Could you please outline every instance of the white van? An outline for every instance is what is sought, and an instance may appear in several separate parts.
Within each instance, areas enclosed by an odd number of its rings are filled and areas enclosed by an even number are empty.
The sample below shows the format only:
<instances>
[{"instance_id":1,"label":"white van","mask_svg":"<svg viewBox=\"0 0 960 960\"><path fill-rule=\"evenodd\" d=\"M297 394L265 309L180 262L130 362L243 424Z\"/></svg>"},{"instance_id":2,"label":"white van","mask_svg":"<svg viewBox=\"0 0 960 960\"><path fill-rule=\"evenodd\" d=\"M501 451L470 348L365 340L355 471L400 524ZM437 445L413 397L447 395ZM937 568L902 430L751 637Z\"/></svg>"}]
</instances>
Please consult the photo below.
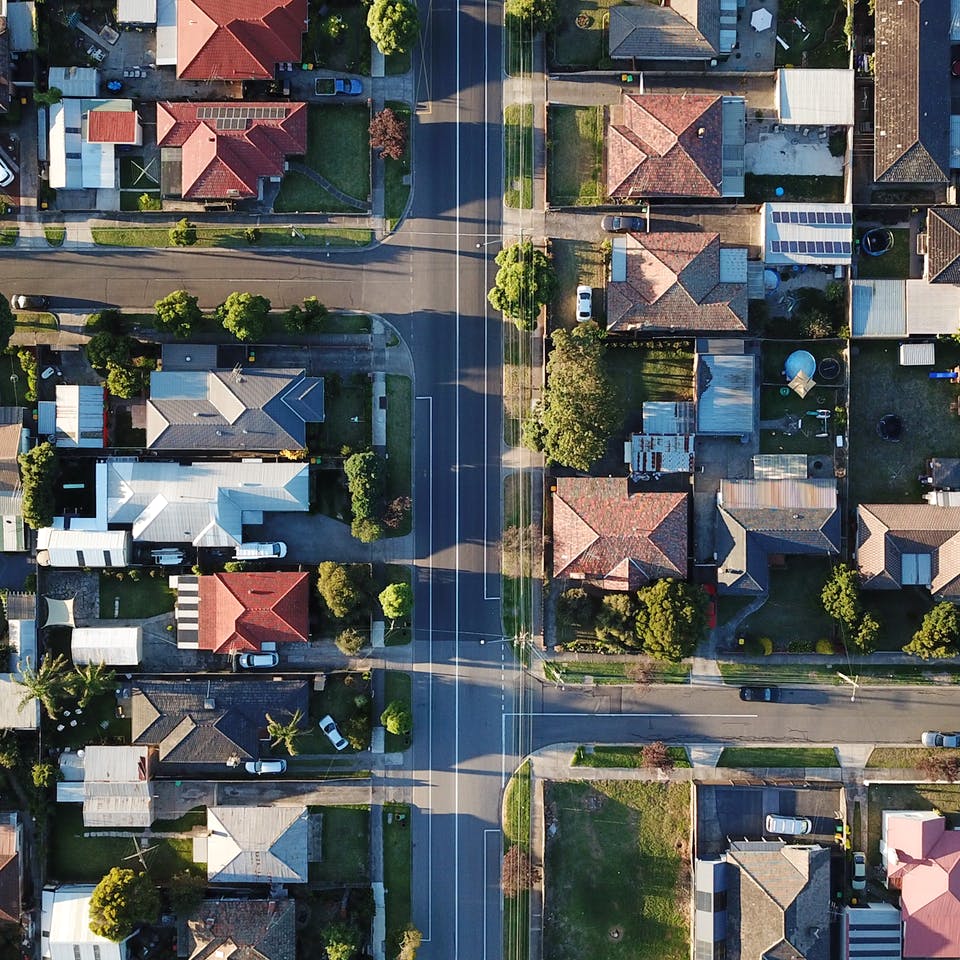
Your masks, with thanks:
<instances>
[{"instance_id":1,"label":"white van","mask_svg":"<svg viewBox=\"0 0 960 960\"><path fill-rule=\"evenodd\" d=\"M286 544L282 542L265 542L261 543L242 543L235 549L235 560L249 560L271 558L282 558L286 556L287 550Z\"/></svg>"},{"instance_id":2,"label":"white van","mask_svg":"<svg viewBox=\"0 0 960 960\"><path fill-rule=\"evenodd\" d=\"M765 831L769 834L774 834L794 836L806 835L812 833L812 822L809 818L767 814L765 820Z\"/></svg>"}]
</instances>

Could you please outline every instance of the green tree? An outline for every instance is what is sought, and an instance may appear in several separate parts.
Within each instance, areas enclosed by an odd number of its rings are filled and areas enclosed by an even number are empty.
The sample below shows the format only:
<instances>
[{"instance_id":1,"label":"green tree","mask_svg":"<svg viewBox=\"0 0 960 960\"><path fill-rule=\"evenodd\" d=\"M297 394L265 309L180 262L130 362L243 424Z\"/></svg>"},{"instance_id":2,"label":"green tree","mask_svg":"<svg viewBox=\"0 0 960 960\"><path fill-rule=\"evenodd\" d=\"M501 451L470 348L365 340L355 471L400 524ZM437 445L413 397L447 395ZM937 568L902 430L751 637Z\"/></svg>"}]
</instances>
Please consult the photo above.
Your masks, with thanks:
<instances>
[{"instance_id":1,"label":"green tree","mask_svg":"<svg viewBox=\"0 0 960 960\"><path fill-rule=\"evenodd\" d=\"M116 672L108 667L102 662L97 662L75 667L74 675L70 679L71 693L78 698L78 706L84 709L94 700L108 693L114 688L116 681Z\"/></svg>"},{"instance_id":2,"label":"green tree","mask_svg":"<svg viewBox=\"0 0 960 960\"><path fill-rule=\"evenodd\" d=\"M33 94L33 99L36 104L40 106L51 106L61 102L63 98L63 93L61 89L54 86L45 91L42 91L34 89Z\"/></svg>"},{"instance_id":3,"label":"green tree","mask_svg":"<svg viewBox=\"0 0 960 960\"><path fill-rule=\"evenodd\" d=\"M275 720L270 714L266 714L268 736L271 740L271 746L283 745L290 756L296 756L298 752L296 740L306 732L304 725L304 715L302 710L298 708L291 714L286 722Z\"/></svg>"},{"instance_id":4,"label":"green tree","mask_svg":"<svg viewBox=\"0 0 960 960\"><path fill-rule=\"evenodd\" d=\"M656 659L677 662L692 654L705 635L707 595L700 587L670 578L657 581L639 591L638 598L643 609L643 615L638 615L637 620L638 635L646 654Z\"/></svg>"},{"instance_id":5,"label":"green tree","mask_svg":"<svg viewBox=\"0 0 960 960\"><path fill-rule=\"evenodd\" d=\"M409 704L399 698L389 702L380 715L380 721L389 733L396 735L409 735L412 731L413 719Z\"/></svg>"},{"instance_id":6,"label":"green tree","mask_svg":"<svg viewBox=\"0 0 960 960\"><path fill-rule=\"evenodd\" d=\"M419 33L419 27L416 5L408 0L373 0L367 14L367 24L371 39L384 56L405 52L413 46Z\"/></svg>"},{"instance_id":7,"label":"green tree","mask_svg":"<svg viewBox=\"0 0 960 960\"><path fill-rule=\"evenodd\" d=\"M60 703L72 695L72 672L67 658L62 654L54 656L46 652L36 669L28 660L20 665L20 677L15 681L26 690L20 700L20 708L24 707L31 699L36 698L42 705L50 719L56 719Z\"/></svg>"},{"instance_id":8,"label":"green tree","mask_svg":"<svg viewBox=\"0 0 960 960\"><path fill-rule=\"evenodd\" d=\"M294 303L284 314L284 325L288 331L301 334L319 332L324 328L329 317L329 309L315 297L309 297L304 300L302 307Z\"/></svg>"},{"instance_id":9,"label":"green tree","mask_svg":"<svg viewBox=\"0 0 960 960\"><path fill-rule=\"evenodd\" d=\"M594 628L597 640L621 647L632 647L637 645L636 624L636 603L632 595L620 593L606 594L601 601L600 609L596 616Z\"/></svg>"},{"instance_id":10,"label":"green tree","mask_svg":"<svg viewBox=\"0 0 960 960\"><path fill-rule=\"evenodd\" d=\"M171 332L178 338L186 339L202 319L202 312L198 305L198 298L181 289L172 292L166 296L156 301L154 305L156 316L155 324L157 329L164 332Z\"/></svg>"},{"instance_id":11,"label":"green tree","mask_svg":"<svg viewBox=\"0 0 960 960\"><path fill-rule=\"evenodd\" d=\"M18 463L20 468L22 492L22 510L24 522L34 530L52 524L55 507L54 493L59 475L59 461L55 446L47 441L34 447L27 452L18 456Z\"/></svg>"},{"instance_id":12,"label":"green tree","mask_svg":"<svg viewBox=\"0 0 960 960\"><path fill-rule=\"evenodd\" d=\"M7 346L16 326L16 320L11 309L8 299L4 296L0 294L0 350L5 349Z\"/></svg>"},{"instance_id":13,"label":"green tree","mask_svg":"<svg viewBox=\"0 0 960 960\"><path fill-rule=\"evenodd\" d=\"M496 256L495 261L500 269L496 275L493 288L488 292L488 299L492 306L514 321L520 330L534 330L542 307L552 298L556 287L556 275L552 264L544 252L534 247L529 240L503 248Z\"/></svg>"},{"instance_id":14,"label":"green tree","mask_svg":"<svg viewBox=\"0 0 960 960\"><path fill-rule=\"evenodd\" d=\"M351 523L351 535L362 543L371 543L383 538L384 530L383 524L379 521L369 517L355 517Z\"/></svg>"},{"instance_id":15,"label":"green tree","mask_svg":"<svg viewBox=\"0 0 960 960\"><path fill-rule=\"evenodd\" d=\"M16 350L16 355L21 368L26 377L27 383L24 398L31 402L36 401L37 395L38 364L36 354L32 349L26 348L21 348Z\"/></svg>"},{"instance_id":16,"label":"green tree","mask_svg":"<svg viewBox=\"0 0 960 960\"><path fill-rule=\"evenodd\" d=\"M859 596L859 577L857 571L848 564L839 564L833 571L830 578L825 584L821 592L821 602L826 613L840 624L842 635L845 639L853 634L862 615L862 609Z\"/></svg>"},{"instance_id":17,"label":"green tree","mask_svg":"<svg viewBox=\"0 0 960 960\"><path fill-rule=\"evenodd\" d=\"M31 776L34 787L40 790L45 790L54 785L61 778L59 767L51 761L34 763L31 769Z\"/></svg>"},{"instance_id":18,"label":"green tree","mask_svg":"<svg viewBox=\"0 0 960 960\"><path fill-rule=\"evenodd\" d=\"M580 587L574 587L566 590L559 595L557 606L557 619L562 625L577 626L584 626L591 622L594 612L594 600L586 590Z\"/></svg>"},{"instance_id":19,"label":"green tree","mask_svg":"<svg viewBox=\"0 0 960 960\"><path fill-rule=\"evenodd\" d=\"M551 335L553 347L547 362L542 404L532 415L540 422L535 427L524 425L524 442L535 440L548 461L586 471L605 454L610 435L622 424L624 413L621 397L605 369L605 334L593 321L579 324L573 331L557 330Z\"/></svg>"},{"instance_id":20,"label":"green tree","mask_svg":"<svg viewBox=\"0 0 960 960\"><path fill-rule=\"evenodd\" d=\"M19 742L16 737L12 732L4 730L0 735L0 768L7 769L13 769L19 766L21 760L21 756Z\"/></svg>"},{"instance_id":21,"label":"green tree","mask_svg":"<svg viewBox=\"0 0 960 960\"><path fill-rule=\"evenodd\" d=\"M196 243L197 237L196 226L186 218L181 218L169 231L169 240L171 245L176 246L188 246Z\"/></svg>"},{"instance_id":22,"label":"green tree","mask_svg":"<svg viewBox=\"0 0 960 960\"><path fill-rule=\"evenodd\" d=\"M92 893L89 906L89 927L92 932L114 942L120 942L129 937L138 924L155 920L159 912L160 902L156 888L145 873L136 873L131 869L113 867L103 878Z\"/></svg>"},{"instance_id":23,"label":"green tree","mask_svg":"<svg viewBox=\"0 0 960 960\"><path fill-rule=\"evenodd\" d=\"M125 366L129 364L131 356L131 341L128 336L104 330L91 337L86 346L87 359L94 368L102 372L106 370L111 362L120 366Z\"/></svg>"},{"instance_id":24,"label":"green tree","mask_svg":"<svg viewBox=\"0 0 960 960\"><path fill-rule=\"evenodd\" d=\"M925 615L919 630L914 634L910 642L902 648L903 652L925 659L953 657L957 654L960 641L960 614L954 604L945 601L937 604Z\"/></svg>"},{"instance_id":25,"label":"green tree","mask_svg":"<svg viewBox=\"0 0 960 960\"><path fill-rule=\"evenodd\" d=\"M339 633L335 640L335 643L339 650L346 656L354 657L358 655L367 643L366 637L357 630L353 628L348 628Z\"/></svg>"},{"instance_id":26,"label":"green tree","mask_svg":"<svg viewBox=\"0 0 960 960\"><path fill-rule=\"evenodd\" d=\"M251 342L261 339L266 331L269 321L270 301L264 297L245 292L233 292L217 309L216 314L224 329L243 342Z\"/></svg>"},{"instance_id":27,"label":"green tree","mask_svg":"<svg viewBox=\"0 0 960 960\"><path fill-rule=\"evenodd\" d=\"M519 20L534 33L550 29L557 21L558 15L557 6L555 0L505 0L504 10L507 15Z\"/></svg>"},{"instance_id":28,"label":"green tree","mask_svg":"<svg viewBox=\"0 0 960 960\"><path fill-rule=\"evenodd\" d=\"M383 496L386 480L386 464L382 457L371 451L357 452L346 459L344 467L352 502L352 511L354 518L364 519L377 517L381 514Z\"/></svg>"},{"instance_id":29,"label":"green tree","mask_svg":"<svg viewBox=\"0 0 960 960\"><path fill-rule=\"evenodd\" d=\"M413 604L413 593L411 585L406 582L402 581L389 584L379 594L378 599L385 616L391 620L391 631L396 620L406 619L412 610Z\"/></svg>"},{"instance_id":30,"label":"green tree","mask_svg":"<svg viewBox=\"0 0 960 960\"><path fill-rule=\"evenodd\" d=\"M326 561L319 564L317 589L331 615L336 619L344 619L356 611L363 598L358 586L347 567L332 561Z\"/></svg>"},{"instance_id":31,"label":"green tree","mask_svg":"<svg viewBox=\"0 0 960 960\"><path fill-rule=\"evenodd\" d=\"M145 386L145 378L143 370L137 367L120 365L111 360L107 363L106 374L106 387L111 395L123 399L131 399L142 394Z\"/></svg>"},{"instance_id":32,"label":"green tree","mask_svg":"<svg viewBox=\"0 0 960 960\"><path fill-rule=\"evenodd\" d=\"M880 624L872 614L865 612L853 636L853 644L863 653L871 653L875 648L880 631Z\"/></svg>"},{"instance_id":33,"label":"green tree","mask_svg":"<svg viewBox=\"0 0 960 960\"><path fill-rule=\"evenodd\" d=\"M411 922L404 930L400 939L398 956L397 954L397 960L416 960L416 954L422 943L423 935Z\"/></svg>"},{"instance_id":34,"label":"green tree","mask_svg":"<svg viewBox=\"0 0 960 960\"><path fill-rule=\"evenodd\" d=\"M184 870L172 877L167 889L168 896L173 913L180 917L192 913L204 899L207 885L207 878Z\"/></svg>"}]
</instances>

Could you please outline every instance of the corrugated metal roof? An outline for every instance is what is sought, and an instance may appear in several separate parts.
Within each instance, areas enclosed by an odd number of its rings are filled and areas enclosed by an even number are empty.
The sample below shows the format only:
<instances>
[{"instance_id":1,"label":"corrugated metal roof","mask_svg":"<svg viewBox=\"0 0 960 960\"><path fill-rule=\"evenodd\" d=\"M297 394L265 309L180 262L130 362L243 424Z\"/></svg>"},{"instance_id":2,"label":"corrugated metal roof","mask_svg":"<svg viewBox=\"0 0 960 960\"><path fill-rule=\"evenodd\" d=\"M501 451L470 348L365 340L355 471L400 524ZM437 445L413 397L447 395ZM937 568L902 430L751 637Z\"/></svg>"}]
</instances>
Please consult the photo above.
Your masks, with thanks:
<instances>
[{"instance_id":1,"label":"corrugated metal roof","mask_svg":"<svg viewBox=\"0 0 960 960\"><path fill-rule=\"evenodd\" d=\"M932 284L920 279L905 281L906 293L906 334L911 335L955 335L960 329L960 287L952 284Z\"/></svg>"},{"instance_id":2,"label":"corrugated metal roof","mask_svg":"<svg viewBox=\"0 0 960 960\"><path fill-rule=\"evenodd\" d=\"M743 197L745 192L745 161L744 157L745 135L745 100L741 97L726 96L722 100L722 171L721 194L725 197ZM721 262L721 281L724 281ZM734 41L736 35L733 30Z\"/></svg>"},{"instance_id":3,"label":"corrugated metal roof","mask_svg":"<svg viewBox=\"0 0 960 960\"><path fill-rule=\"evenodd\" d=\"M793 125L829 125L852 126L854 122L854 71L845 69L816 69L806 68L801 70L793 69L778 69L776 81L779 118L783 123Z\"/></svg>"},{"instance_id":4,"label":"corrugated metal roof","mask_svg":"<svg viewBox=\"0 0 960 960\"><path fill-rule=\"evenodd\" d=\"M647 401L642 404L642 411L643 433L664 435L677 434L690 434L694 433L695 413L695 406L693 402L687 401L678 402L668 401Z\"/></svg>"},{"instance_id":5,"label":"corrugated metal roof","mask_svg":"<svg viewBox=\"0 0 960 960\"><path fill-rule=\"evenodd\" d=\"M115 943L90 931L89 903L94 889L94 885L63 885L52 891L43 891L42 931L48 931L46 947L42 954L52 960L122 960L127 956L123 943Z\"/></svg>"},{"instance_id":6,"label":"corrugated metal roof","mask_svg":"<svg viewBox=\"0 0 960 960\"><path fill-rule=\"evenodd\" d=\"M306 807L209 807L208 812L207 864L209 880L214 882L243 883L273 882L304 883L308 880L307 846L309 817Z\"/></svg>"},{"instance_id":7,"label":"corrugated metal roof","mask_svg":"<svg viewBox=\"0 0 960 960\"><path fill-rule=\"evenodd\" d=\"M905 281L892 279L868 280L852 280L852 317L851 332L853 338L896 338L907 334L906 292Z\"/></svg>"},{"instance_id":8,"label":"corrugated metal roof","mask_svg":"<svg viewBox=\"0 0 960 960\"><path fill-rule=\"evenodd\" d=\"M83 567L126 566L129 561L130 532L119 530L57 529L48 527L39 530L37 536L38 562L56 567Z\"/></svg>"},{"instance_id":9,"label":"corrugated metal roof","mask_svg":"<svg viewBox=\"0 0 960 960\"><path fill-rule=\"evenodd\" d=\"M117 19L119 23L152 24L157 23L157 0L117 0Z\"/></svg>"},{"instance_id":10,"label":"corrugated metal roof","mask_svg":"<svg viewBox=\"0 0 960 960\"><path fill-rule=\"evenodd\" d=\"M11 2L7 4L6 13L10 38L10 47L12 52L29 52L37 49L36 11L34 2Z\"/></svg>"},{"instance_id":11,"label":"corrugated metal roof","mask_svg":"<svg viewBox=\"0 0 960 960\"><path fill-rule=\"evenodd\" d=\"M808 471L807 454L768 454L766 455L755 455L752 460L754 480L806 479Z\"/></svg>"},{"instance_id":12,"label":"corrugated metal roof","mask_svg":"<svg viewBox=\"0 0 960 960\"><path fill-rule=\"evenodd\" d=\"M96 449L105 447L104 426L105 400L103 387L84 385L58 384L56 388L56 427L55 442L58 447L71 448L91 448Z\"/></svg>"},{"instance_id":13,"label":"corrugated metal roof","mask_svg":"<svg viewBox=\"0 0 960 960\"><path fill-rule=\"evenodd\" d=\"M48 86L57 88L62 91L64 98L92 98L97 96L99 71L95 68L75 66L68 67L50 67L48 75Z\"/></svg>"},{"instance_id":14,"label":"corrugated metal roof","mask_svg":"<svg viewBox=\"0 0 960 960\"><path fill-rule=\"evenodd\" d=\"M140 627L99 626L73 629L71 640L71 657L76 664L100 663L111 665L138 665L142 657L142 632Z\"/></svg>"},{"instance_id":15,"label":"corrugated metal roof","mask_svg":"<svg viewBox=\"0 0 960 960\"><path fill-rule=\"evenodd\" d=\"M754 430L755 390L755 357L751 355L700 355L697 362L698 399L697 404L697 432L702 434L723 435L750 435Z\"/></svg>"},{"instance_id":16,"label":"corrugated metal roof","mask_svg":"<svg viewBox=\"0 0 960 960\"><path fill-rule=\"evenodd\" d=\"M718 503L726 509L779 509L790 508L831 509L836 508L837 496L836 480L830 478L815 478L817 479L749 480L741 479L721 480Z\"/></svg>"},{"instance_id":17,"label":"corrugated metal roof","mask_svg":"<svg viewBox=\"0 0 960 960\"><path fill-rule=\"evenodd\" d=\"M35 697L21 706L21 700L23 696L23 688L17 681L17 675L10 673L0 673L0 729L11 729L34 730L38 728L40 720L40 707L39 702Z\"/></svg>"},{"instance_id":18,"label":"corrugated metal roof","mask_svg":"<svg viewBox=\"0 0 960 960\"><path fill-rule=\"evenodd\" d=\"M932 341L922 342L901 343L899 347L899 362L901 366L935 365L935 345Z\"/></svg>"}]
</instances>

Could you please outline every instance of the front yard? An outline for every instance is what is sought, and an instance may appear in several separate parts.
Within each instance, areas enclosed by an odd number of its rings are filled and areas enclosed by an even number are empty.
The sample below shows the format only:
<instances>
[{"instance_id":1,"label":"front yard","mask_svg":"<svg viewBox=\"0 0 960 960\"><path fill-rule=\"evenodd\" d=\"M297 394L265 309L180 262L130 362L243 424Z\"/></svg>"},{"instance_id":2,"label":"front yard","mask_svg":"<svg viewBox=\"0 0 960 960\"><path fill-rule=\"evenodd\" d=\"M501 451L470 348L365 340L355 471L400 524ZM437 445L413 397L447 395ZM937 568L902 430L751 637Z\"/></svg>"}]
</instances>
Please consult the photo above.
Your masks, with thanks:
<instances>
[{"instance_id":1,"label":"front yard","mask_svg":"<svg viewBox=\"0 0 960 960\"><path fill-rule=\"evenodd\" d=\"M309 728L295 742L300 755L328 754L336 756L338 752L326 735L319 727L318 721L326 715L332 716L343 736L348 737L354 732L368 744L371 724L371 710L370 683L366 675L354 673L336 673L327 675L325 686L322 691L310 690ZM276 756L286 755L281 745L273 749ZM347 747L344 753L350 753L354 748Z\"/></svg>"},{"instance_id":2,"label":"front yard","mask_svg":"<svg viewBox=\"0 0 960 960\"><path fill-rule=\"evenodd\" d=\"M576 325L576 287L580 284L590 285L593 289L593 316L603 326L605 314L603 302L607 276L607 263L606 256L598 243L591 241L551 239L550 250L557 279L556 295L548 307L550 329L561 327L572 330Z\"/></svg>"},{"instance_id":3,"label":"front yard","mask_svg":"<svg viewBox=\"0 0 960 960\"><path fill-rule=\"evenodd\" d=\"M609 8L618 4L619 0L558 0L558 25L547 39L548 55L553 65L564 67L579 67L589 69L606 68L610 66L608 59L608 32ZM581 14L584 18L581 25L576 21Z\"/></svg>"},{"instance_id":4,"label":"front yard","mask_svg":"<svg viewBox=\"0 0 960 960\"><path fill-rule=\"evenodd\" d=\"M596 205L604 202L603 166L605 123L605 108L601 106L577 106L548 104L547 112L548 164L548 200L550 204L584 206Z\"/></svg>"},{"instance_id":5,"label":"front yard","mask_svg":"<svg viewBox=\"0 0 960 960\"><path fill-rule=\"evenodd\" d=\"M322 841L320 862L309 862L309 881L320 882L342 884L359 883L369 878L369 853L370 809L365 806L309 806L310 815L322 815Z\"/></svg>"}]
</instances>

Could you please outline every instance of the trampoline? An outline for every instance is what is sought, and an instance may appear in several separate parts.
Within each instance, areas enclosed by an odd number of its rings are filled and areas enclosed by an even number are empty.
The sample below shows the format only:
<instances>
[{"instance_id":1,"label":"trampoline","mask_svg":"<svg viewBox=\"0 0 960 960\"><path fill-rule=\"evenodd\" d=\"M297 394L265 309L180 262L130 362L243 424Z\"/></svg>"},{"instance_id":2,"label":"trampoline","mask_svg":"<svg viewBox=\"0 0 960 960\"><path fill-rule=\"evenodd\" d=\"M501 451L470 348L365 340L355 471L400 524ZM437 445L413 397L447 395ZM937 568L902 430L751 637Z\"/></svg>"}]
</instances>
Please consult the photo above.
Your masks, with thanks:
<instances>
[{"instance_id":1,"label":"trampoline","mask_svg":"<svg viewBox=\"0 0 960 960\"><path fill-rule=\"evenodd\" d=\"M840 372L840 363L836 358L830 357L826 357L819 362L819 375L821 380L830 381L836 379Z\"/></svg>"},{"instance_id":2,"label":"trampoline","mask_svg":"<svg viewBox=\"0 0 960 960\"><path fill-rule=\"evenodd\" d=\"M887 414L880 419L877 426L877 432L881 440L889 442L899 442L903 429L902 420L894 414Z\"/></svg>"},{"instance_id":3,"label":"trampoline","mask_svg":"<svg viewBox=\"0 0 960 960\"><path fill-rule=\"evenodd\" d=\"M803 350L796 350L787 357L783 373L788 381L792 381L798 374L802 374L807 378L813 378L816 372L817 366L815 358L809 351Z\"/></svg>"}]
</instances>

